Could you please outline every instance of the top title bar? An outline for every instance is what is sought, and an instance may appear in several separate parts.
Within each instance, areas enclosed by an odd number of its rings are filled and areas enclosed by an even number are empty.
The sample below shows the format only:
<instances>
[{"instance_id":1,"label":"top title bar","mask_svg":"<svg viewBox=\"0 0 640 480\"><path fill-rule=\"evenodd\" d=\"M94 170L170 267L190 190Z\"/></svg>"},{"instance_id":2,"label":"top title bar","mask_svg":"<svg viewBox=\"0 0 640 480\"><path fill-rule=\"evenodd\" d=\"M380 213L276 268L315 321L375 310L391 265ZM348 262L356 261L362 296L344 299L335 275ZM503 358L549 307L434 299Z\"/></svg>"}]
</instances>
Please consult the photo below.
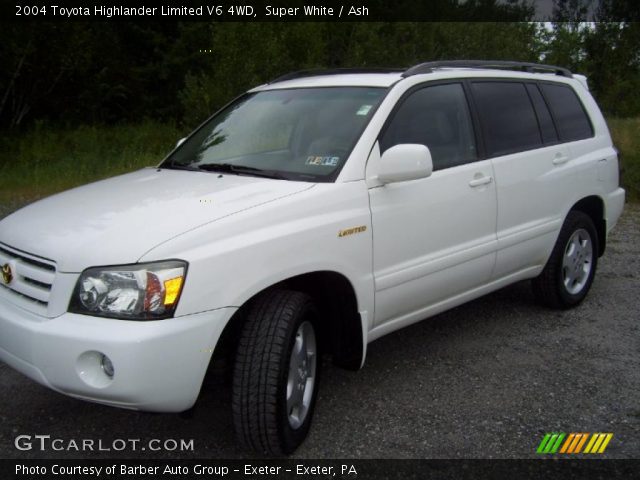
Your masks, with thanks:
<instances>
[{"instance_id":1,"label":"top title bar","mask_svg":"<svg viewBox=\"0 0 640 480\"><path fill-rule=\"evenodd\" d=\"M200 0L111 0L95 1L87 0L29 0L3 1L0 11L3 20L31 22L44 21L225 21L297 21L358 21L418 21L422 22L439 21L488 21L497 22L566 20L571 21L636 21L640 19L638 3L631 0L586 0L573 11L556 9L553 0L436 0L423 1L409 0L369 0L353 1L329 0L318 2L314 0L236 0L232 1Z\"/></svg>"}]
</instances>

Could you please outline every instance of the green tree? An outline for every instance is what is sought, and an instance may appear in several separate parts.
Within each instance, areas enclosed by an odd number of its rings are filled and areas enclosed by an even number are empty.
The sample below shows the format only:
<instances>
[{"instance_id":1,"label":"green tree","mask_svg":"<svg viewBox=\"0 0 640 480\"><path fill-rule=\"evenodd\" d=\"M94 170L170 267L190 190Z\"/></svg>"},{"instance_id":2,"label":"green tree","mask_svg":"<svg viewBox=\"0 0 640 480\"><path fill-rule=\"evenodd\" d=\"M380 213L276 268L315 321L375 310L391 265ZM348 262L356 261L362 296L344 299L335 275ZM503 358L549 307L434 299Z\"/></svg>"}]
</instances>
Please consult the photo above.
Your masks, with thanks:
<instances>
[{"instance_id":1,"label":"green tree","mask_svg":"<svg viewBox=\"0 0 640 480\"><path fill-rule=\"evenodd\" d=\"M319 68L326 65L328 42L326 25L321 23L234 23L229 22L210 25L210 38L203 48L196 49L206 62L203 68L188 72L185 78L185 86L180 96L184 112L184 120L190 124L201 121L232 98L255 85L267 82L289 71L302 69Z\"/></svg>"},{"instance_id":2,"label":"green tree","mask_svg":"<svg viewBox=\"0 0 640 480\"><path fill-rule=\"evenodd\" d=\"M640 89L640 23L634 22L599 22L585 39L585 49L587 53L586 66L589 73L589 79L591 87L604 110L608 113L618 116L628 117L640 114L640 98L637 94Z\"/></svg>"}]
</instances>

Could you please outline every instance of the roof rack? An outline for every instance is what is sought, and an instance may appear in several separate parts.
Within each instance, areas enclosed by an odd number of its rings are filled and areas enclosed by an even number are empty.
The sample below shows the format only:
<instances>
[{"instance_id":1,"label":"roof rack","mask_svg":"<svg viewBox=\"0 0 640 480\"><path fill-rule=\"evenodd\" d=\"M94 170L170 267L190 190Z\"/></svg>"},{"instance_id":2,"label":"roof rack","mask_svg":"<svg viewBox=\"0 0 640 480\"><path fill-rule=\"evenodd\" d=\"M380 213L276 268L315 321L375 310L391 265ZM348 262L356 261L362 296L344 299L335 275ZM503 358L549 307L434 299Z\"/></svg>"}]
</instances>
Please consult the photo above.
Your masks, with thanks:
<instances>
[{"instance_id":1,"label":"roof rack","mask_svg":"<svg viewBox=\"0 0 640 480\"><path fill-rule=\"evenodd\" d=\"M572 72L564 67L533 63L510 61L478 60L453 60L451 61L435 61L419 64L410 68L402 73L402 77L407 77L419 74L432 73L434 69L445 68L474 68L497 69L518 70L526 72L552 72L557 75L572 78Z\"/></svg>"},{"instance_id":2,"label":"roof rack","mask_svg":"<svg viewBox=\"0 0 640 480\"><path fill-rule=\"evenodd\" d=\"M269 84L300 78L315 76L349 74L380 73L400 73L405 72L406 69L402 68L337 68L333 69L313 69L297 71L280 76L270 81Z\"/></svg>"},{"instance_id":3,"label":"roof rack","mask_svg":"<svg viewBox=\"0 0 640 480\"><path fill-rule=\"evenodd\" d=\"M556 75L570 78L573 76L571 71L563 67L551 65L524 62L491 60L451 60L449 61L435 61L423 63L414 66L407 69L403 68L346 68L324 69L312 69L297 71L280 76L270 81L269 84L281 82L294 79L317 76L348 74L385 73L401 73L402 78L420 74L433 73L434 70L442 68L465 68L514 70L533 73L538 72L554 73Z\"/></svg>"}]
</instances>

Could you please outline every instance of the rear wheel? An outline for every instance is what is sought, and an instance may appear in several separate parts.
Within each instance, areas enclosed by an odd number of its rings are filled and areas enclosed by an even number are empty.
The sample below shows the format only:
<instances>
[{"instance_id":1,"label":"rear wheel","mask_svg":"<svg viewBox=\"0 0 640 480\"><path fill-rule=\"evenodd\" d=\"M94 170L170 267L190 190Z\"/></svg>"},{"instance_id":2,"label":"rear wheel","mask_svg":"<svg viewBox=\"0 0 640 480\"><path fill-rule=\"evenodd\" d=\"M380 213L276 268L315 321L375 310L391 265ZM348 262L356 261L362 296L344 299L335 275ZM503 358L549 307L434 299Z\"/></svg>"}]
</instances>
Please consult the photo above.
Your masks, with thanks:
<instances>
[{"instance_id":1,"label":"rear wheel","mask_svg":"<svg viewBox=\"0 0 640 480\"><path fill-rule=\"evenodd\" d=\"M567 216L548 262L541 274L532 281L533 291L538 301L543 304L555 308L568 308L578 305L586 296L592 284L597 265L598 239L595 227L590 217L582 212L578 211L572 211Z\"/></svg>"},{"instance_id":2,"label":"rear wheel","mask_svg":"<svg viewBox=\"0 0 640 480\"><path fill-rule=\"evenodd\" d=\"M316 398L320 367L318 343L316 328L318 318L316 310L309 296L295 291L278 290L266 293L256 300L250 308L239 341L234 370L232 401L234 425L239 441L248 448L271 455L287 454L296 449L306 437L310 426Z\"/></svg>"}]
</instances>

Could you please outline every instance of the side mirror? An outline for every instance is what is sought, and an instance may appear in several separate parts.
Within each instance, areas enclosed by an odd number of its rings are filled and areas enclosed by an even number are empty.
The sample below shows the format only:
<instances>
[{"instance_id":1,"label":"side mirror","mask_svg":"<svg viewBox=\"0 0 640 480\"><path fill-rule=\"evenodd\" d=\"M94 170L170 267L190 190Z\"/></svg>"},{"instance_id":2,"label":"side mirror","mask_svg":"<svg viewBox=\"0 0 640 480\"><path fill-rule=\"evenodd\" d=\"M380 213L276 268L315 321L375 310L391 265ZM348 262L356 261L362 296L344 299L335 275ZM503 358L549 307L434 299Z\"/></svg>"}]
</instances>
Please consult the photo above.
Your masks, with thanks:
<instances>
[{"instance_id":1,"label":"side mirror","mask_svg":"<svg viewBox=\"0 0 640 480\"><path fill-rule=\"evenodd\" d=\"M175 148L179 147L186 139L188 137L184 137L177 141L176 146Z\"/></svg>"},{"instance_id":2,"label":"side mirror","mask_svg":"<svg viewBox=\"0 0 640 480\"><path fill-rule=\"evenodd\" d=\"M381 155L379 166L378 180L384 184L413 180L428 177L432 174L433 168L432 158L429 149L425 145L417 144L399 144L388 149Z\"/></svg>"}]
</instances>

